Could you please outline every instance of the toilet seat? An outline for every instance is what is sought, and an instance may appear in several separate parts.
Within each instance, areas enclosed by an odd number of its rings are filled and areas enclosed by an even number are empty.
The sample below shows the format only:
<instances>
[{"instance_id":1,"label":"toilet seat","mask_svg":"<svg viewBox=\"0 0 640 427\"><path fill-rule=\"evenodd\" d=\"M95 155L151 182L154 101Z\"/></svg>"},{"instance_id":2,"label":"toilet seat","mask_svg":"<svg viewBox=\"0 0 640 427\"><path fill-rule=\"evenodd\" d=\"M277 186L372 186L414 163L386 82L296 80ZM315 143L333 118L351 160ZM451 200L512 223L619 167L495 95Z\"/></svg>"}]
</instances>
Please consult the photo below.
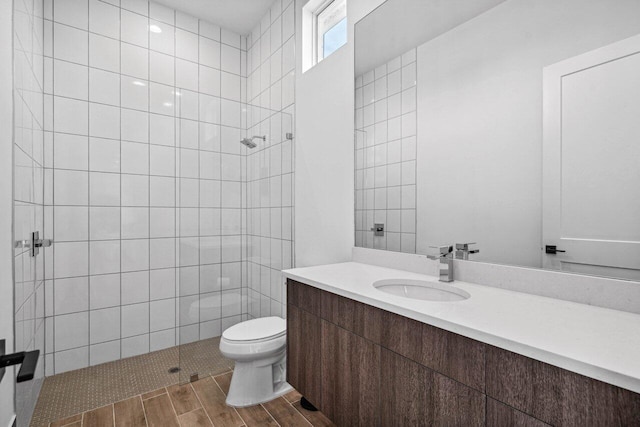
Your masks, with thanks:
<instances>
[{"instance_id":1,"label":"toilet seat","mask_svg":"<svg viewBox=\"0 0 640 427\"><path fill-rule=\"evenodd\" d=\"M286 335L286 321L279 317L273 316L262 318L254 319L239 323L225 330L222 335L222 339L229 342L240 343L256 343L273 340Z\"/></svg>"}]
</instances>

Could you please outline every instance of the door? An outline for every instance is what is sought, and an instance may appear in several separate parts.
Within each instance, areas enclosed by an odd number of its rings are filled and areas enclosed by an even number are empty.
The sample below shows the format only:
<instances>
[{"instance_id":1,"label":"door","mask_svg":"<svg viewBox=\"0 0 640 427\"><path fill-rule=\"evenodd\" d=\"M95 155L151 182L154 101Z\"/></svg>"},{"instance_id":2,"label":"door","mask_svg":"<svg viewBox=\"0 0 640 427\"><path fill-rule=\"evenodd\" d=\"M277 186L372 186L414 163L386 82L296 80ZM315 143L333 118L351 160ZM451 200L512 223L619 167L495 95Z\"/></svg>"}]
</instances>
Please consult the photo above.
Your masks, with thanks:
<instances>
[{"instance_id":1,"label":"door","mask_svg":"<svg viewBox=\"0 0 640 427\"><path fill-rule=\"evenodd\" d=\"M543 214L543 267L574 272L640 280L640 35L624 40L544 68ZM545 245L555 245L560 252L548 255Z\"/></svg>"}]
</instances>

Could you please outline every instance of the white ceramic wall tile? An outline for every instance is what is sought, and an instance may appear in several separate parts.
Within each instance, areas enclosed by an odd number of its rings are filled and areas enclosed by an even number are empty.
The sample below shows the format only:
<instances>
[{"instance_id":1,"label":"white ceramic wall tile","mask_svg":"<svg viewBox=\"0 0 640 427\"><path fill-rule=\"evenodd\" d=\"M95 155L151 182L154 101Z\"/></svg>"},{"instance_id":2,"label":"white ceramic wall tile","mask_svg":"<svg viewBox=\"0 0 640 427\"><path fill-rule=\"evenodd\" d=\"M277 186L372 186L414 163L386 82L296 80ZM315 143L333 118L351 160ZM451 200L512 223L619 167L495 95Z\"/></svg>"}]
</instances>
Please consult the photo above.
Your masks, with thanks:
<instances>
[{"instance_id":1,"label":"white ceramic wall tile","mask_svg":"<svg viewBox=\"0 0 640 427\"><path fill-rule=\"evenodd\" d=\"M119 38L120 34L120 12L119 8L99 0L89 0L89 31L94 33L113 38Z\"/></svg>"},{"instance_id":2,"label":"white ceramic wall tile","mask_svg":"<svg viewBox=\"0 0 640 427\"><path fill-rule=\"evenodd\" d=\"M91 33L89 35L89 66L117 73L120 72L121 54L120 44L118 40ZM122 59L129 59L128 57Z\"/></svg>"},{"instance_id":3,"label":"white ceramic wall tile","mask_svg":"<svg viewBox=\"0 0 640 427\"><path fill-rule=\"evenodd\" d=\"M294 70L293 6L286 1L285 17L278 2L266 16L256 39L247 45L247 39L217 26L144 0L101 1L85 0L80 8L68 8L75 0L60 0L60 15L52 11L51 41L47 83L51 138L47 164L51 166L50 221L57 239L51 273L61 290L57 303L50 291L53 321L65 322L61 316L83 314L84 341L67 344L63 335L51 337L53 358L60 361L54 372L72 368L69 361L93 365L185 342L221 335L222 328L242 320L248 306L243 291L243 272L248 234L261 231L247 229L249 200L264 209L265 219L264 236L258 265L264 269L266 299L258 306L263 314L282 314L282 293L278 269L292 264L292 214L280 205L292 206L292 144L283 135L292 130L292 120L264 109L246 109L239 101L247 101L279 111L294 102ZM188 313L194 301L209 297L219 299L218 311ZM247 151L238 141L249 134L268 135L269 139L254 152ZM181 320L175 318L176 290L180 293ZM256 177L253 197L248 197L248 176ZM66 299L67 290L79 288L84 282L84 290ZM117 328L105 329L104 324L117 324ZM246 57L260 58L250 65ZM261 161L246 162L250 155ZM257 83L247 86L247 78Z\"/></svg>"},{"instance_id":4,"label":"white ceramic wall tile","mask_svg":"<svg viewBox=\"0 0 640 427\"><path fill-rule=\"evenodd\" d=\"M361 246L415 253L415 218L415 201L416 147L415 143L416 123L415 115L416 105L416 67L414 50L403 55L404 61L398 57L356 78L356 126L363 137L356 142L356 244ZM389 233L384 237L374 237L370 230L374 222L384 222Z\"/></svg>"}]
</instances>

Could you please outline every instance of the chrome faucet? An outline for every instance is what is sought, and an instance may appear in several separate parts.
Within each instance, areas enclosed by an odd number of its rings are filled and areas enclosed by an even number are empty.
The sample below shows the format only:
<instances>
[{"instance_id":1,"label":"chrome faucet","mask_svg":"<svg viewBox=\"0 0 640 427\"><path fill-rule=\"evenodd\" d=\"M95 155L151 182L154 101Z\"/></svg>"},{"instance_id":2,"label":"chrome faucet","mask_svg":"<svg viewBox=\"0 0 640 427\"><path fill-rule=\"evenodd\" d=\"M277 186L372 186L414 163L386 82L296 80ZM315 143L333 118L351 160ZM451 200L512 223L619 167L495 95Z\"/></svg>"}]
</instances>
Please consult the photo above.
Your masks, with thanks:
<instances>
[{"instance_id":1,"label":"chrome faucet","mask_svg":"<svg viewBox=\"0 0 640 427\"><path fill-rule=\"evenodd\" d=\"M438 255L428 255L427 258L434 260L439 260L439 282L454 282L454 269L452 253L453 253L453 246L440 246L438 247L431 247L437 249L438 249Z\"/></svg>"},{"instance_id":2,"label":"chrome faucet","mask_svg":"<svg viewBox=\"0 0 640 427\"><path fill-rule=\"evenodd\" d=\"M455 259L469 260L469 255L479 253L479 249L470 249L470 245L474 245L477 243L456 243L455 246L456 249L455 254Z\"/></svg>"}]
</instances>

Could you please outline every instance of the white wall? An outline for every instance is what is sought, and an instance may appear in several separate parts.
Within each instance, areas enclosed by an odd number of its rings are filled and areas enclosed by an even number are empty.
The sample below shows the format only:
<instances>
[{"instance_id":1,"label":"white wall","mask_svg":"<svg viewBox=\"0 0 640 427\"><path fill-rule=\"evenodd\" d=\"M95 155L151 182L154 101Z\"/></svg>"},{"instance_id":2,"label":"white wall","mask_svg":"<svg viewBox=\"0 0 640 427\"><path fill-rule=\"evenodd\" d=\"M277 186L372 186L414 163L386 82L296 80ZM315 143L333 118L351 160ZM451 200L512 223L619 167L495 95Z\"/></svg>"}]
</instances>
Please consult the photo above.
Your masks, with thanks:
<instances>
[{"instance_id":1,"label":"white wall","mask_svg":"<svg viewBox=\"0 0 640 427\"><path fill-rule=\"evenodd\" d=\"M302 53L301 36L297 37L296 120L297 138L295 156L295 263L297 267L349 261L354 243L354 53L353 27L356 22L380 4L381 0L347 0L348 40L347 44L303 74L301 64ZM299 1L297 5L296 22L297 34L302 35L302 8L307 1Z\"/></svg>"},{"instance_id":2,"label":"white wall","mask_svg":"<svg viewBox=\"0 0 640 427\"><path fill-rule=\"evenodd\" d=\"M481 252L473 259L536 267L540 267L542 140L542 67L636 34L640 31L640 4L637 0L585 2L581 0L545 1L510 0L418 48L418 253L427 253L429 246L465 241L478 242Z\"/></svg>"},{"instance_id":3,"label":"white wall","mask_svg":"<svg viewBox=\"0 0 640 427\"><path fill-rule=\"evenodd\" d=\"M0 141L0 296L0 339L6 339L8 353L13 351L13 284L12 213L13 157L12 88L13 82L12 69L13 65L12 54L13 27L12 20L12 0L1 0L0 5L0 127L3 131ZM14 383L11 379L13 369L7 369L5 376L0 384L0 426L4 427L9 425L14 414Z\"/></svg>"}]
</instances>

